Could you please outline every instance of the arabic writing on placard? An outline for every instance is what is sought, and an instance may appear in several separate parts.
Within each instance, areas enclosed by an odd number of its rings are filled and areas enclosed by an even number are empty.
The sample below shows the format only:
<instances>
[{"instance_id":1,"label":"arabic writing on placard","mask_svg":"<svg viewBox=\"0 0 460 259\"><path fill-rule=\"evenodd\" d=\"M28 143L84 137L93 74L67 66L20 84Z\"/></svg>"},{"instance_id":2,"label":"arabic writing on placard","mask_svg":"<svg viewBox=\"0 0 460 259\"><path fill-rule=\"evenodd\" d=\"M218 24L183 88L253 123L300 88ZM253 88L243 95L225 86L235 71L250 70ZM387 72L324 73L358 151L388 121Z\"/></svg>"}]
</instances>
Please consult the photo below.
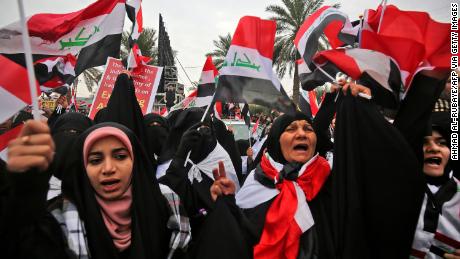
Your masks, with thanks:
<instances>
[{"instance_id":1,"label":"arabic writing on placard","mask_svg":"<svg viewBox=\"0 0 460 259\"><path fill-rule=\"evenodd\" d=\"M94 26L94 31L86 37L82 37L83 32L85 31L86 27L83 27L76 36L74 40L71 38L66 42L62 40L59 41L61 48L60 50L64 50L62 49L67 48L74 47L83 46L88 42L90 38L98 32L100 31L99 27L98 26Z\"/></svg>"},{"instance_id":2,"label":"arabic writing on placard","mask_svg":"<svg viewBox=\"0 0 460 259\"><path fill-rule=\"evenodd\" d=\"M233 60L231 63L229 63L225 60L222 66L223 67L227 66L238 67L244 67L256 70L256 71L260 72L260 65L257 65L250 60L248 56L244 52L243 55L245 60L243 60L239 58L237 58L238 54L239 53L235 52Z\"/></svg>"}]
</instances>

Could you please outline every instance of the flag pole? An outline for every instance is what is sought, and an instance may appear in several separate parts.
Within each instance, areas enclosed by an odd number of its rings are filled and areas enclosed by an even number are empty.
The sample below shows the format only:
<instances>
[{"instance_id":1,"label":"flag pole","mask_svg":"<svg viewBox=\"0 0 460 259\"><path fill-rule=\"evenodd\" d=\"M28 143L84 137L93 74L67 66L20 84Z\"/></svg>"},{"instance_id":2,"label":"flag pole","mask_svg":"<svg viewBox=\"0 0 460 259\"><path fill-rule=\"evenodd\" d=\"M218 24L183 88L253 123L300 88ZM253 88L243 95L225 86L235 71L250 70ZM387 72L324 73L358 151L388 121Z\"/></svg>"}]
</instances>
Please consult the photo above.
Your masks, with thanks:
<instances>
[{"instance_id":1,"label":"flag pole","mask_svg":"<svg viewBox=\"0 0 460 259\"><path fill-rule=\"evenodd\" d=\"M31 45L30 45L28 29L26 22L24 10L23 0L18 0L18 4L20 16L22 31L22 39L24 47L26 61L26 65L28 73L29 84L31 97L32 107L32 113L35 120L39 120L40 116L37 97L37 92L35 80L35 76L31 51Z\"/></svg>"},{"instance_id":2,"label":"flag pole","mask_svg":"<svg viewBox=\"0 0 460 259\"><path fill-rule=\"evenodd\" d=\"M338 83L336 79L332 77L329 73L324 70L319 66L315 63L313 62L314 65L325 75L330 79L332 80L332 83L336 83L336 84ZM358 93L359 96L369 100L373 98L369 95L364 93L359 92L361 93ZM338 98L338 95L337 96Z\"/></svg>"},{"instance_id":3,"label":"flag pole","mask_svg":"<svg viewBox=\"0 0 460 259\"><path fill-rule=\"evenodd\" d=\"M252 136L250 127L248 127L248 137L249 147L252 148L251 141L251 136Z\"/></svg>"},{"instance_id":4,"label":"flag pole","mask_svg":"<svg viewBox=\"0 0 460 259\"><path fill-rule=\"evenodd\" d=\"M383 0L382 2L383 6L382 4L382 9L379 21L378 29L377 30L377 35L380 31L381 26L383 19L384 14L387 4L387 0Z\"/></svg>"},{"instance_id":5,"label":"flag pole","mask_svg":"<svg viewBox=\"0 0 460 259\"><path fill-rule=\"evenodd\" d=\"M214 102L214 97L215 93L214 92L211 103L207 105L207 107L202 117L200 122L204 122L204 120L206 116L209 111L209 109L212 105Z\"/></svg>"},{"instance_id":6,"label":"flag pole","mask_svg":"<svg viewBox=\"0 0 460 259\"><path fill-rule=\"evenodd\" d=\"M132 47L130 47L128 53L127 61L125 62L127 62L126 67L127 70L131 72L133 69L134 68L130 68L131 59L131 55Z\"/></svg>"}]
</instances>

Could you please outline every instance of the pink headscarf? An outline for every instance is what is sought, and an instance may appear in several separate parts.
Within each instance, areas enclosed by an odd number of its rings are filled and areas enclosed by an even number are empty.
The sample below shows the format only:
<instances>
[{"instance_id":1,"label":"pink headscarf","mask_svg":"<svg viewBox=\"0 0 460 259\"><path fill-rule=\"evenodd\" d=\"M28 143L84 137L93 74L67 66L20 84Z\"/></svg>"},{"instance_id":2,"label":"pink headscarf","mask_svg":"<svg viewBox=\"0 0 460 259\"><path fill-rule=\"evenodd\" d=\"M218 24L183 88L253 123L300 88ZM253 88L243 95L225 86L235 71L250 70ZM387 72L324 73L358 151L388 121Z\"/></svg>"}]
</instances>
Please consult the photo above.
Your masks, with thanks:
<instances>
[{"instance_id":1,"label":"pink headscarf","mask_svg":"<svg viewBox=\"0 0 460 259\"><path fill-rule=\"evenodd\" d=\"M121 130L117 128L109 126L105 127L102 127L95 130L90 133L85 140L83 148L83 155L84 165L86 169L87 163L88 153L95 142L103 138L111 136L115 137L122 142L123 145L127 148L131 158L134 158L132 148L132 146L128 136Z\"/></svg>"},{"instance_id":2,"label":"pink headscarf","mask_svg":"<svg viewBox=\"0 0 460 259\"><path fill-rule=\"evenodd\" d=\"M100 209L104 223L112 238L115 246L119 251L122 251L129 247L131 243L131 214L132 192L132 186L130 185L124 194L118 200L104 200L96 194L95 196L100 208ZM88 153L95 142L106 137L112 136L117 138L127 148L131 158L134 159L131 143L128 136L124 132L117 128L108 126L109 127L102 127L95 130L88 135L84 143L83 150L83 156L85 169L87 164Z\"/></svg>"}]
</instances>

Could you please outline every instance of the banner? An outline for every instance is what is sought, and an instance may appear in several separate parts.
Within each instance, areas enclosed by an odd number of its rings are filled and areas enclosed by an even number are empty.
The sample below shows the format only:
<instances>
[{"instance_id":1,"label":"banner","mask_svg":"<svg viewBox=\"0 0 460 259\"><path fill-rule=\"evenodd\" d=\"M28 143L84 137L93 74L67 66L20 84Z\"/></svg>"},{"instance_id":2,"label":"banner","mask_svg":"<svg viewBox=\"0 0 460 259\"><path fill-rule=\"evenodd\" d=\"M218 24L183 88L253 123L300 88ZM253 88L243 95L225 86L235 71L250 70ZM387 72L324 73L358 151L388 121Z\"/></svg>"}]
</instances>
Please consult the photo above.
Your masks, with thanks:
<instances>
[{"instance_id":1,"label":"banner","mask_svg":"<svg viewBox=\"0 0 460 259\"><path fill-rule=\"evenodd\" d=\"M43 110L48 109L52 111L56 108L56 100L42 100L41 102L40 100L40 104L39 107Z\"/></svg>"},{"instance_id":2,"label":"banner","mask_svg":"<svg viewBox=\"0 0 460 259\"><path fill-rule=\"evenodd\" d=\"M135 93L143 114L147 114L151 112L157 91L163 68L149 65L142 65L137 72L131 74L135 88ZM93 120L96 113L102 108L106 107L114 86L116 80L118 76L125 68L120 60L110 57L107 60L106 68L104 72L90 110L89 117Z\"/></svg>"}]
</instances>

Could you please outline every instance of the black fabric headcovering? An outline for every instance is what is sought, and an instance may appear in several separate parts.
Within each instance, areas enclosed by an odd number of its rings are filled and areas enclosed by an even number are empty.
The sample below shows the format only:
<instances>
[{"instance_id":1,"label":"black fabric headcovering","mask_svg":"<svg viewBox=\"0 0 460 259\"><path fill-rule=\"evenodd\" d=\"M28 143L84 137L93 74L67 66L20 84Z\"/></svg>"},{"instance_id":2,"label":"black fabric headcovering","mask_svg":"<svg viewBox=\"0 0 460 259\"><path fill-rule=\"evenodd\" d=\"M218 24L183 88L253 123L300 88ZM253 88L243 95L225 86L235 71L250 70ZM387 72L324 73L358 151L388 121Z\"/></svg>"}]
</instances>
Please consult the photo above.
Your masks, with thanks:
<instances>
[{"instance_id":1,"label":"black fabric headcovering","mask_svg":"<svg viewBox=\"0 0 460 259\"><path fill-rule=\"evenodd\" d=\"M280 142L279 141L281 136L284 131L293 121L300 120L306 120L309 124L313 124L311 120L306 114L300 112L296 112L294 115L284 114L275 119L269 132L268 137L266 141L267 145L267 151L273 159L277 162L282 164L286 164L287 162L283 156L281 150Z\"/></svg>"}]
</instances>

